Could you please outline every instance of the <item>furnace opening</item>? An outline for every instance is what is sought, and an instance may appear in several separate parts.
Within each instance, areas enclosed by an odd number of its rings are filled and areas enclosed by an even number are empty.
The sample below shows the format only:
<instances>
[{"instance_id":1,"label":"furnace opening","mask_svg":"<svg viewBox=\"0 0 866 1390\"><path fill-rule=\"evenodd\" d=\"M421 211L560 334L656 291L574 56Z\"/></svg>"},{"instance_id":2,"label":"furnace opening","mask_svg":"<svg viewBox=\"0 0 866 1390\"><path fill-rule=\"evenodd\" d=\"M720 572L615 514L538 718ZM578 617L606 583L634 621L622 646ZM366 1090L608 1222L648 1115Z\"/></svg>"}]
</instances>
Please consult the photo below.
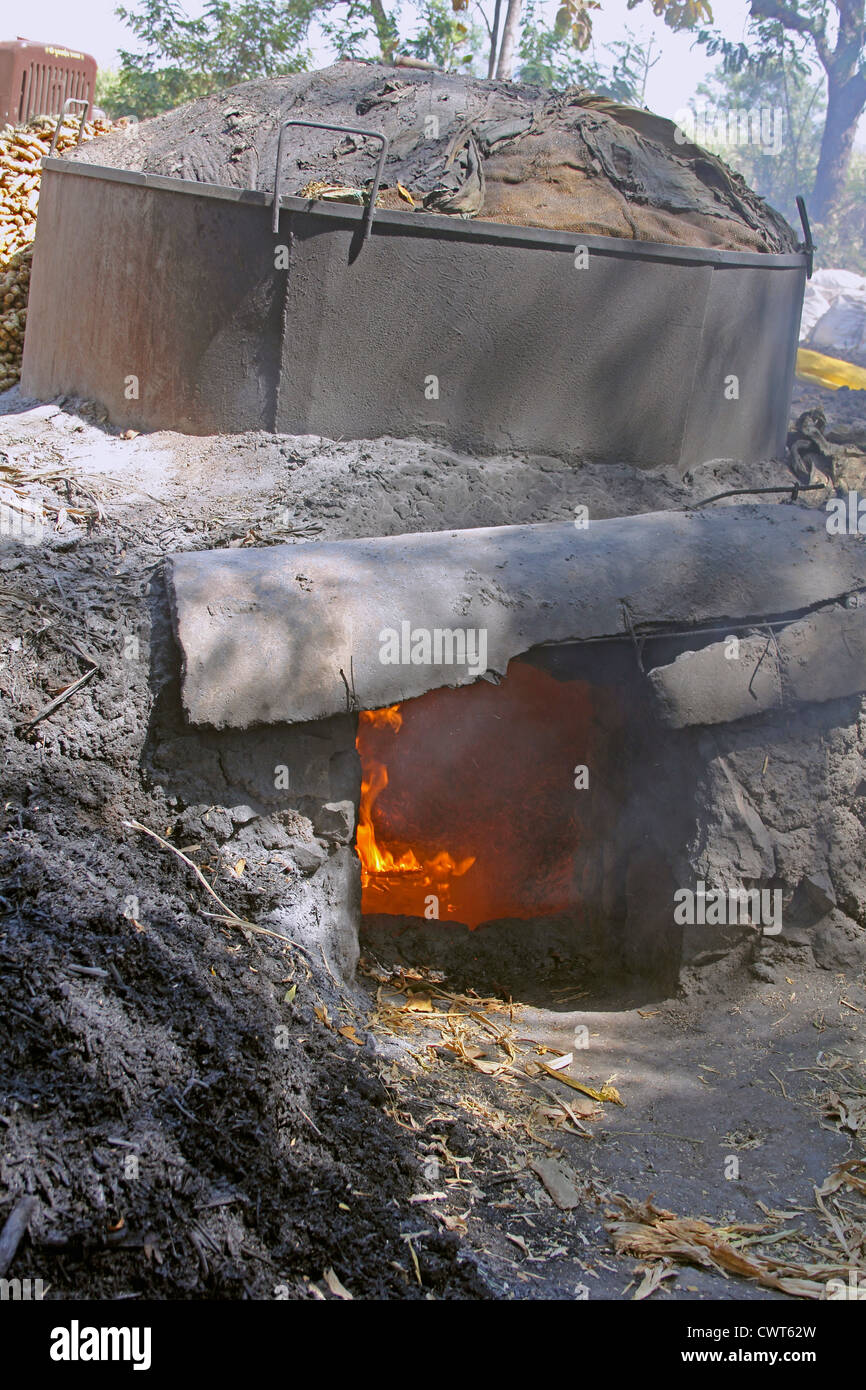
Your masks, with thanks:
<instances>
[{"instance_id":1,"label":"furnace opening","mask_svg":"<svg viewBox=\"0 0 866 1390\"><path fill-rule=\"evenodd\" d=\"M505 680L436 690L394 706L359 713L356 743L362 782L356 846L362 872L362 943L378 960L443 969L453 985L552 1002L578 983L595 996L642 979L668 983L679 962L671 909L670 837L659 821L660 731L645 709L632 651L613 643L591 662L580 648L539 649L510 663Z\"/></svg>"}]
</instances>

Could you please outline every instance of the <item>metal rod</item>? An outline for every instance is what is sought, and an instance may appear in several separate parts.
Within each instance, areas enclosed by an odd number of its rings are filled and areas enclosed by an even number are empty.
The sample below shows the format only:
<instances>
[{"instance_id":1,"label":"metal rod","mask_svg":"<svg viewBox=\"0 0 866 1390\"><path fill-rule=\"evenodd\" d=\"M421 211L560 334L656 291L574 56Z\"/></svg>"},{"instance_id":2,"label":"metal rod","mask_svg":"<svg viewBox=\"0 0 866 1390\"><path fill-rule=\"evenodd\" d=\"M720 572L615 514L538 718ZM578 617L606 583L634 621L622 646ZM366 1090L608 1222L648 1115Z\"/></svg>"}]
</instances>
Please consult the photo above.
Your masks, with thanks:
<instances>
[{"instance_id":1,"label":"metal rod","mask_svg":"<svg viewBox=\"0 0 866 1390\"><path fill-rule=\"evenodd\" d=\"M728 634L755 632L765 629L770 631L781 630L817 610L807 608L797 611L790 617L768 621L762 618L756 618L752 620L737 619L725 625L697 626L691 628L671 630L660 628L649 630L635 630L634 637L640 640L641 647L648 642L686 638L717 633ZM578 639L535 643L534 648L551 649L614 642L622 643L630 640L632 634L621 632ZM854 590L855 597L864 591ZM824 606L831 606L831 601Z\"/></svg>"},{"instance_id":2,"label":"metal rod","mask_svg":"<svg viewBox=\"0 0 866 1390\"><path fill-rule=\"evenodd\" d=\"M85 110L80 119L78 135L76 142L76 148L80 145L90 107L90 99L78 99L70 97L64 103L62 111L55 128L49 153L49 157L54 155L59 132L65 122L70 106L83 106Z\"/></svg>"},{"instance_id":3,"label":"metal rod","mask_svg":"<svg viewBox=\"0 0 866 1390\"><path fill-rule=\"evenodd\" d=\"M804 234L803 250L807 257L807 278L811 279L813 271L813 266L815 246L812 239L811 228L805 201L802 195L797 195L796 203Z\"/></svg>"},{"instance_id":4,"label":"metal rod","mask_svg":"<svg viewBox=\"0 0 866 1390\"><path fill-rule=\"evenodd\" d=\"M278 139L277 156L274 184L272 230L276 236L279 230L280 194L280 181L284 135L288 126L298 126L326 130L378 140L381 146L364 219L363 241L367 240L371 232L372 220L388 146L388 138L381 132L369 129L355 128L322 122L291 119L281 123Z\"/></svg>"},{"instance_id":5,"label":"metal rod","mask_svg":"<svg viewBox=\"0 0 866 1390\"><path fill-rule=\"evenodd\" d=\"M730 496L791 493L791 500L796 501L799 493L809 491L829 488L831 484L818 483L806 484L795 483L789 486L748 488L731 489L700 500L690 505L697 508Z\"/></svg>"}]
</instances>

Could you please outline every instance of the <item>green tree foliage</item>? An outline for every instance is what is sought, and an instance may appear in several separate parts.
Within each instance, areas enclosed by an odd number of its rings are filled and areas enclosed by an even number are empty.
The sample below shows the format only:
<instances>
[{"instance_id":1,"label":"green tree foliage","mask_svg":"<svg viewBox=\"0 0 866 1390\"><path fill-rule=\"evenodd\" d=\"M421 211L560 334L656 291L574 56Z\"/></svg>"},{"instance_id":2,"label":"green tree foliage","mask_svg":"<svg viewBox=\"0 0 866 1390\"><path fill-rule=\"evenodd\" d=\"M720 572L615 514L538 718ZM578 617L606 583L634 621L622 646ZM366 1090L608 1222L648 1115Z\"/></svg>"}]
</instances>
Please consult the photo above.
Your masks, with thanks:
<instances>
[{"instance_id":1,"label":"green tree foliage","mask_svg":"<svg viewBox=\"0 0 866 1390\"><path fill-rule=\"evenodd\" d=\"M643 43L627 29L625 38L604 45L597 51L591 43L589 51L577 49L571 32L559 32L536 22L534 0L528 0L521 41L518 74L521 81L536 83L558 90L571 86L580 87L624 104L642 105L647 75L653 64L652 43Z\"/></svg>"},{"instance_id":2,"label":"green tree foliage","mask_svg":"<svg viewBox=\"0 0 866 1390\"><path fill-rule=\"evenodd\" d=\"M709 105L698 122L697 139L717 152L797 227L796 194L804 194L809 207L822 152L827 106L826 85L820 70L806 60L804 48L779 31L762 53L737 54L697 90ZM818 265L844 267L866 275L866 156L855 151L849 164L846 178L835 204L822 222L813 219ZM751 112L760 121L770 108L782 114L781 139L742 141L701 139L702 130L743 129L742 113Z\"/></svg>"},{"instance_id":3,"label":"green tree foliage","mask_svg":"<svg viewBox=\"0 0 866 1390\"><path fill-rule=\"evenodd\" d=\"M359 59L373 55L384 61L390 59L399 42L398 11L396 6L389 15L380 0L349 0L344 4L323 5L319 18L323 34L337 59Z\"/></svg>"},{"instance_id":4,"label":"green tree foliage","mask_svg":"<svg viewBox=\"0 0 866 1390\"><path fill-rule=\"evenodd\" d=\"M818 263L823 266L841 267L866 275L866 155L856 151L852 158L845 187L833 213L819 229L817 253Z\"/></svg>"},{"instance_id":5,"label":"green tree foliage","mask_svg":"<svg viewBox=\"0 0 866 1390\"><path fill-rule=\"evenodd\" d=\"M428 61L447 71L471 66L483 48L484 36L479 26L468 21L468 4L451 0L424 0L421 9L421 26L417 34L402 45L402 51L420 59Z\"/></svg>"},{"instance_id":6,"label":"green tree foliage","mask_svg":"<svg viewBox=\"0 0 866 1390\"><path fill-rule=\"evenodd\" d=\"M192 20L176 0L141 0L134 10L121 6L115 12L126 22L139 44L137 52L120 51L120 69L108 95L112 114L134 114L144 118L240 81L297 71L307 66L310 58L304 47L315 0L209 0L201 17Z\"/></svg>"},{"instance_id":7,"label":"green tree foliage","mask_svg":"<svg viewBox=\"0 0 866 1390\"><path fill-rule=\"evenodd\" d=\"M115 119L126 114L134 114L129 104L124 98L121 85L121 77L118 69L99 68L97 72L94 96L94 105L104 111L110 118Z\"/></svg>"},{"instance_id":8,"label":"green tree foliage","mask_svg":"<svg viewBox=\"0 0 866 1390\"><path fill-rule=\"evenodd\" d=\"M578 52L585 52L592 42L592 11L602 9L602 0L562 0L553 25L558 37L568 37ZM674 30L694 29L703 22L712 23L713 17L709 0L649 0L655 17L663 18L666 25ZM644 0L627 0L627 8L632 11Z\"/></svg>"},{"instance_id":9,"label":"green tree foliage","mask_svg":"<svg viewBox=\"0 0 866 1390\"><path fill-rule=\"evenodd\" d=\"M812 192L812 211L819 221L828 222L844 200L858 122L866 107L866 7L863 0L750 0L751 20L746 42L728 44L713 30L698 32L699 41L706 43L710 52L722 52L728 69L754 68L759 74L781 54L797 54L820 66L825 77L827 100L819 157Z\"/></svg>"},{"instance_id":10,"label":"green tree foliage","mask_svg":"<svg viewBox=\"0 0 866 1390\"><path fill-rule=\"evenodd\" d=\"M476 65L478 70L510 78L514 65L525 79L560 86L573 83L598 89L621 100L633 100L643 87L644 48L631 37L606 46L602 55L584 58L592 43L592 11L599 9L603 0L562 0L552 27L541 20L536 0L420 0L421 15L392 0L365 0L209 0L201 17L190 19L179 0L139 0L116 9L138 43L120 54L120 70L102 79L101 102L110 115L133 114L143 118L240 81L304 70L312 60L307 46L310 24L315 17L336 58L376 57L388 62L398 51L446 70ZM649 0L654 11L675 29L712 21L708 0ZM408 9L415 32L400 27ZM627 0L629 9L647 0Z\"/></svg>"},{"instance_id":11,"label":"green tree foliage","mask_svg":"<svg viewBox=\"0 0 866 1390\"><path fill-rule=\"evenodd\" d=\"M521 17L522 33L519 49L523 72L530 66L540 74L549 71L555 74L555 85L563 85L563 74L572 73L578 85L593 85L580 81L584 69L576 55L589 51L593 37L593 12L602 9L602 0L561 0L551 31L537 21L534 0L524 0ZM649 0L655 15L673 29L695 29L703 22L712 23L713 16L709 0ZM633 81L629 74L640 60L637 42L629 33L628 39L604 46L608 50L621 49L601 69L591 60L586 70L590 74L603 70L618 91L624 92ZM627 0L627 8L632 11L645 0ZM497 76L510 76L499 64ZM532 80L545 80L540 76Z\"/></svg>"},{"instance_id":12,"label":"green tree foliage","mask_svg":"<svg viewBox=\"0 0 866 1390\"><path fill-rule=\"evenodd\" d=\"M796 52L779 51L768 54L760 72L753 64L735 71L722 65L708 82L698 87L698 96L706 101L696 128L696 138L724 157L764 197L797 224L796 196L811 191L817 170L826 104L823 82ZM747 134L750 138L738 141L737 134Z\"/></svg>"},{"instance_id":13,"label":"green tree foliage","mask_svg":"<svg viewBox=\"0 0 866 1390\"><path fill-rule=\"evenodd\" d=\"M385 10L383 0L319 0L318 7L322 32L331 45L336 58L365 58L373 56L384 62L390 61L400 42L399 22L400 6L399 0L392 7L390 13Z\"/></svg>"}]
</instances>

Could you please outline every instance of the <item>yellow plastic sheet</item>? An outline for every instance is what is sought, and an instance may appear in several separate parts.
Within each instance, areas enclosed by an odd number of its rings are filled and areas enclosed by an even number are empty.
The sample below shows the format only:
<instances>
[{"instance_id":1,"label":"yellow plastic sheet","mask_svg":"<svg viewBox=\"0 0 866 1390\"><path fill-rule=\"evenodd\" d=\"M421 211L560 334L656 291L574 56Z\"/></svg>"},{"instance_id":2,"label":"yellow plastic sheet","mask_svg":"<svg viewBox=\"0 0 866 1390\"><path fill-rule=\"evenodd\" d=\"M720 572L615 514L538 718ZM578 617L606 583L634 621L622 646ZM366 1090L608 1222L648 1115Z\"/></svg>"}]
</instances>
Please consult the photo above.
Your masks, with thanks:
<instances>
[{"instance_id":1,"label":"yellow plastic sheet","mask_svg":"<svg viewBox=\"0 0 866 1390\"><path fill-rule=\"evenodd\" d=\"M815 382L832 389L843 387L866 390L866 369L807 349L799 349L797 353L796 366L796 373L799 378Z\"/></svg>"}]
</instances>

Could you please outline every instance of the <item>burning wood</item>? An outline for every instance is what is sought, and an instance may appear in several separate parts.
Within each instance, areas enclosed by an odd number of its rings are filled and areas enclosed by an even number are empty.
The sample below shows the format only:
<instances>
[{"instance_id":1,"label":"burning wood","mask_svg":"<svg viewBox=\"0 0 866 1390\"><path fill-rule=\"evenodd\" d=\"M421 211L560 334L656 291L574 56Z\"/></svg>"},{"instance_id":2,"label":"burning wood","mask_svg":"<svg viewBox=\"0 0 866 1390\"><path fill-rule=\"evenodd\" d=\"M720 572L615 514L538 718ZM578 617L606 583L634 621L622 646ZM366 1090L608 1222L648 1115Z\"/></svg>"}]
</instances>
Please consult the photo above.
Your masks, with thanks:
<instances>
[{"instance_id":1,"label":"burning wood","mask_svg":"<svg viewBox=\"0 0 866 1390\"><path fill-rule=\"evenodd\" d=\"M514 662L501 685L481 682L467 690L437 690L408 703L359 714L356 746L361 760L362 778L357 847L362 866L362 911L458 922L471 926L503 918L527 918L564 911L579 904L580 890L576 851L591 838L590 823L607 824L603 811L584 787L582 803L573 783L575 758L586 759L600 727L588 685L578 681L560 681L529 663ZM502 752L528 738L534 776L527 782L525 763Z\"/></svg>"},{"instance_id":2,"label":"burning wood","mask_svg":"<svg viewBox=\"0 0 866 1390\"><path fill-rule=\"evenodd\" d=\"M451 878L460 877L475 863L475 855L456 860L444 849L420 861L411 848L397 853L377 842L373 811L377 798L389 783L388 770L384 763L369 759L366 765L367 775L362 779L357 844L362 866L362 887L367 911L382 910L378 895L397 885L392 882L395 875L413 875L408 893L417 901L424 898L424 916L438 916L439 897L449 895ZM401 729L403 720L399 705L394 705L380 710L360 712L357 745L359 752L365 746L364 733L366 729L389 729L396 733ZM435 902L436 912L430 910Z\"/></svg>"}]
</instances>

